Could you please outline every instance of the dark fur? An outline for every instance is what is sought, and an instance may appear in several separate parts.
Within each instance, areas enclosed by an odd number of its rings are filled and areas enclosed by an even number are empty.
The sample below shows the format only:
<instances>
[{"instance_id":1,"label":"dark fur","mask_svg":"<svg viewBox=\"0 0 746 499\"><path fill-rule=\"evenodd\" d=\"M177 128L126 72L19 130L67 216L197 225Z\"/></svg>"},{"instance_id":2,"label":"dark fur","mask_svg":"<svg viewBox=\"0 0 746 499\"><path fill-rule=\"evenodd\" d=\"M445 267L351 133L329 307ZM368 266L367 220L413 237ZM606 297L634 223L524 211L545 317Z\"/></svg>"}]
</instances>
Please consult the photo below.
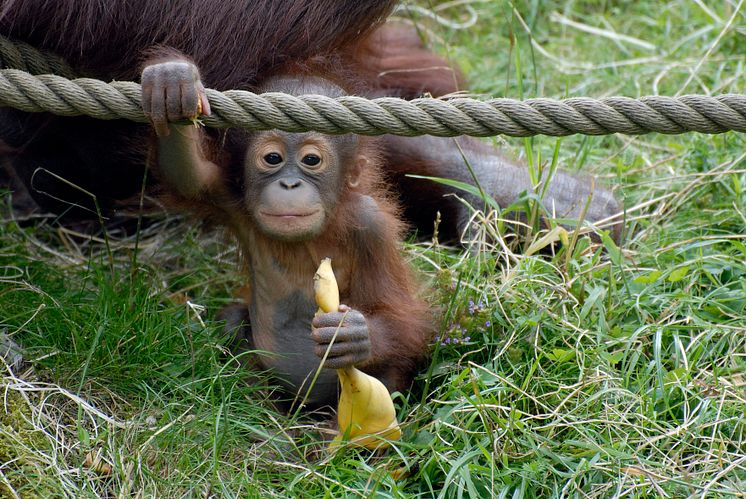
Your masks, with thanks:
<instances>
[{"instance_id":1,"label":"dark fur","mask_svg":"<svg viewBox=\"0 0 746 499\"><path fill-rule=\"evenodd\" d=\"M23 40L37 47L52 50L62 56L77 70L84 74L107 79L137 79L144 52L158 46L169 47L191 57L201 70L205 85L221 90L249 87L288 63L339 50L354 48L376 24L387 16L395 2L391 0L338 1L334 0L291 1L279 0L188 0L170 1L136 0L1 0L0 5L0 33Z\"/></svg>"}]
</instances>

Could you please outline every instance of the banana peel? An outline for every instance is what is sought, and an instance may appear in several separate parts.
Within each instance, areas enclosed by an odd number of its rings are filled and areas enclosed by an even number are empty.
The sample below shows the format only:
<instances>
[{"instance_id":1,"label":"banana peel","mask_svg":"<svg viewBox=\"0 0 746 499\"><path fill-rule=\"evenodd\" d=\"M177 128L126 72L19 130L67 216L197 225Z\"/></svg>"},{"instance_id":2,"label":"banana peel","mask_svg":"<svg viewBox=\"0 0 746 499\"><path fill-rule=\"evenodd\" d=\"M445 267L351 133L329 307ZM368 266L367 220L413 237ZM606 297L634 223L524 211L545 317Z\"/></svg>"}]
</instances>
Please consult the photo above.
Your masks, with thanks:
<instances>
[{"instance_id":1,"label":"banana peel","mask_svg":"<svg viewBox=\"0 0 746 499\"><path fill-rule=\"evenodd\" d=\"M384 448L389 446L388 440L398 440L402 434L397 420L393 401L387 389L380 380L366 374L352 366L337 370L341 391L337 409L338 431L330 446L333 450L347 442L370 449ZM321 312L326 313L337 311L340 303L338 286L333 271L330 258L323 259L314 276L314 287L315 299Z\"/></svg>"}]
</instances>

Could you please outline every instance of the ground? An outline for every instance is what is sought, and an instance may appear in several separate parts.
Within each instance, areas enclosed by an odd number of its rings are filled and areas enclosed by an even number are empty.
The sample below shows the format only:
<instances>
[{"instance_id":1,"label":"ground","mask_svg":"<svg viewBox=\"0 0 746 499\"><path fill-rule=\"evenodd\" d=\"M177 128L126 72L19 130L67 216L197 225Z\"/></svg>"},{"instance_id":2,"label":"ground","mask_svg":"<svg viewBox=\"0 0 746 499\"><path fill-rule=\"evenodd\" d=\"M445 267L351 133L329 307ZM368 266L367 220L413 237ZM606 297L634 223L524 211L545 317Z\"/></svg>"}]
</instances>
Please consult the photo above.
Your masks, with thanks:
<instances>
[{"instance_id":1,"label":"ground","mask_svg":"<svg viewBox=\"0 0 746 499\"><path fill-rule=\"evenodd\" d=\"M531 229L514 238L497 213L475 206L475 229L463 248L442 247L430 241L408 243L403 250L420 274L441 326L431 363L423 369L411 392L395 395L404 436L386 455L351 450L327 455L314 421L303 415L278 413L271 405L272 381L259 379L247 384L244 370L226 354L214 316L240 285L235 246L218 233L205 231L175 216L162 217L128 238L113 230L91 238L47 220L18 225L5 208L0 226L0 330L25 346L26 365L13 374L4 369L0 383L0 497L358 497L744 497L746 478L746 150L743 134L691 135L494 139L493 143L537 169L555 166L597 175L627 206L627 228L621 244L570 237L569 244L533 251L544 234ZM415 11L398 15L415 19L431 46L462 66L475 93L515 98L744 92L746 12L742 1L468 1L417 5L437 11L444 23Z\"/></svg>"}]
</instances>

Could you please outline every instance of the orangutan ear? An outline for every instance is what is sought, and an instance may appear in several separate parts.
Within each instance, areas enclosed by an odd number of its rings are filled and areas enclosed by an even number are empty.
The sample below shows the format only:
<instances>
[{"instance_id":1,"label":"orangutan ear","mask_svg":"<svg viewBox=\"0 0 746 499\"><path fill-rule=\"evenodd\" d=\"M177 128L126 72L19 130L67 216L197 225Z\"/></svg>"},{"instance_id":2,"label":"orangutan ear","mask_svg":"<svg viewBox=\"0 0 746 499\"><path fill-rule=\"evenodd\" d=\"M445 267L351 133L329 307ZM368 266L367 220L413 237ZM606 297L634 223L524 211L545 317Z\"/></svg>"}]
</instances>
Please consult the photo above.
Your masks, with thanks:
<instances>
[{"instance_id":1,"label":"orangutan ear","mask_svg":"<svg viewBox=\"0 0 746 499\"><path fill-rule=\"evenodd\" d=\"M366 168L370 161L368 157L362 154L358 155L354 163L347 173L347 186L354 189L359 186L362 175L363 169Z\"/></svg>"}]
</instances>

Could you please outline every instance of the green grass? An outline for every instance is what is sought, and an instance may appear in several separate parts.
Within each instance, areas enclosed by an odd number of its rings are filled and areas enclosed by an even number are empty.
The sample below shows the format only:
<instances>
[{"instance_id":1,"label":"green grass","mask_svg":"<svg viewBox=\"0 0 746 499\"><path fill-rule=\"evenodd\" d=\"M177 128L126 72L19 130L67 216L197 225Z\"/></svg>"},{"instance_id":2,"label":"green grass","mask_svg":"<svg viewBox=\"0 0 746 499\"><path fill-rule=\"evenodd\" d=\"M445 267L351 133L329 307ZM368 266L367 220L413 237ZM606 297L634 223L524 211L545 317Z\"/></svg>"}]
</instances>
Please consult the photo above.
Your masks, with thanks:
<instances>
[{"instance_id":1,"label":"green grass","mask_svg":"<svg viewBox=\"0 0 746 499\"><path fill-rule=\"evenodd\" d=\"M746 166L743 134L670 136L493 139L498 146L538 168L550 165L556 148L562 168L596 174L626 203L629 221L622 245L579 238L572 246L525 255L540 233L514 239L490 213L478 217L466 250L422 244L407 244L406 253L423 277L441 325L441 339L411 392L396 397L405 437L383 456L355 451L326 455L317 430L321 424L302 416L286 416L271 408L272 380L247 381L245 371L225 353L214 315L238 286L236 250L230 241L171 218L144 229L139 241L110 234L110 245L62 231L49 222L20 229L5 209L0 227L0 328L24 345L29 363L16 375L2 369L0 425L0 497L372 497L743 497L746 486ZM475 92L516 98L741 92L746 78L744 44L746 9L737 2L652 1L518 1L497 1L466 3L479 14L477 25L463 31L419 20L432 46L462 66ZM451 19L467 15L463 4L440 13Z\"/></svg>"}]
</instances>

